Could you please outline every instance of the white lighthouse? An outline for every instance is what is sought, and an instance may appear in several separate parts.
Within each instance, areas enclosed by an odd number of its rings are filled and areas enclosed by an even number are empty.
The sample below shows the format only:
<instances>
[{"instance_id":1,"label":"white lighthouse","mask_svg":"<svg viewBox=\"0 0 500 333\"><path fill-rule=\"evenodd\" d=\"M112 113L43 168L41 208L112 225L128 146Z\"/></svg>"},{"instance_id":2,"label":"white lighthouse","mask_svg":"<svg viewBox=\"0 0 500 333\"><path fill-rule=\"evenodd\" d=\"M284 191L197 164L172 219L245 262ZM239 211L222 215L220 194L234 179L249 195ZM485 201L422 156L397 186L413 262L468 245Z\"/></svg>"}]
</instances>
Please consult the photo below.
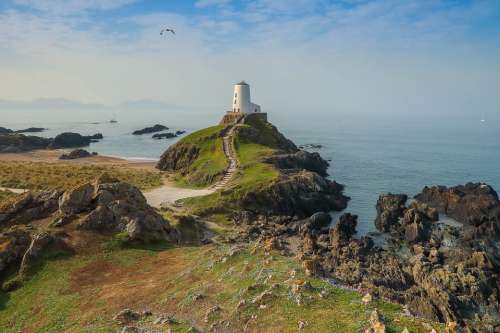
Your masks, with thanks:
<instances>
[{"instance_id":1,"label":"white lighthouse","mask_svg":"<svg viewBox=\"0 0 500 333\"><path fill-rule=\"evenodd\" d=\"M250 91L250 86L244 80L234 85L234 92L232 104L232 112L235 113L249 114L252 113L260 113L262 108L258 105L251 102Z\"/></svg>"}]
</instances>

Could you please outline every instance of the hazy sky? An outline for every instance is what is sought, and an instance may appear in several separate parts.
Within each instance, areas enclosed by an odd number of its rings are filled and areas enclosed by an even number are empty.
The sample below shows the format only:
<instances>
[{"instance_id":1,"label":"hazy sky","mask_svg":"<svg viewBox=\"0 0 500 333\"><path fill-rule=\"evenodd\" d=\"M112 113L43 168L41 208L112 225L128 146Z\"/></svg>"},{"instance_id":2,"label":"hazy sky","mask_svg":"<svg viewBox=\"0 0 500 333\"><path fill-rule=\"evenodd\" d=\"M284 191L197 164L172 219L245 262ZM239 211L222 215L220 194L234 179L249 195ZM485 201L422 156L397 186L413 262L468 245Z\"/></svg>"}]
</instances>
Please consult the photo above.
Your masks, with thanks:
<instances>
[{"instance_id":1,"label":"hazy sky","mask_svg":"<svg viewBox=\"0 0 500 333\"><path fill-rule=\"evenodd\" d=\"M21 105L36 108L54 98L110 107L137 107L168 104L189 108L229 110L233 83L244 79L251 83L254 101L266 110L281 113L302 111L320 116L335 113L348 113L361 116L378 114L425 115L445 114L450 118L500 114L500 1L418 0L198 0L0 0L0 114ZM160 28L174 27L178 35L159 36Z\"/></svg>"}]
</instances>

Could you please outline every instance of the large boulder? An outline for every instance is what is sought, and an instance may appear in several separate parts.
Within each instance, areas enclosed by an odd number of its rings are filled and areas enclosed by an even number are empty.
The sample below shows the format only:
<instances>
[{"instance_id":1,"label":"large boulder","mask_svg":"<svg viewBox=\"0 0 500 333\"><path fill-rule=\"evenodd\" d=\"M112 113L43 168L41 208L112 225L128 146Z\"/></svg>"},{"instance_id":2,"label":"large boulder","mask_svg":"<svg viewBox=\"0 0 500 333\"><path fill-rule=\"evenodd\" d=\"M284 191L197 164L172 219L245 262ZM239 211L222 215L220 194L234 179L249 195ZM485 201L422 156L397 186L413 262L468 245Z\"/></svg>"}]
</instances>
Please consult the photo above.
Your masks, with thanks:
<instances>
[{"instance_id":1,"label":"large boulder","mask_svg":"<svg viewBox=\"0 0 500 333\"><path fill-rule=\"evenodd\" d=\"M77 214L81 212L88 211L94 196L94 187L91 183L86 183L65 192L60 199L59 206L59 210L65 215L70 215Z\"/></svg>"},{"instance_id":2,"label":"large boulder","mask_svg":"<svg viewBox=\"0 0 500 333\"><path fill-rule=\"evenodd\" d=\"M64 160L71 160L76 159L89 157L93 155L98 155L95 153L91 154L91 153L84 149L76 149L67 154L62 154L59 158L59 159Z\"/></svg>"},{"instance_id":3,"label":"large boulder","mask_svg":"<svg viewBox=\"0 0 500 333\"><path fill-rule=\"evenodd\" d=\"M382 194L380 195L376 206L377 214L375 222L375 225L377 229L383 232L389 232L399 227L399 219L403 216L406 202L408 198L406 194L395 194L389 193L387 194Z\"/></svg>"},{"instance_id":4,"label":"large boulder","mask_svg":"<svg viewBox=\"0 0 500 333\"><path fill-rule=\"evenodd\" d=\"M166 220L149 205L141 191L134 186L117 180L107 175L102 175L92 183L85 184L64 193L59 203L59 215L57 225L65 225L59 221L78 221L78 229L84 230L114 232L126 232L130 240L137 240L146 242L162 240L177 241L177 235L175 231ZM75 216L82 213L84 216Z\"/></svg>"},{"instance_id":5,"label":"large boulder","mask_svg":"<svg viewBox=\"0 0 500 333\"><path fill-rule=\"evenodd\" d=\"M346 213L340 216L339 220L335 226L330 231L330 240L332 248L337 248L347 243L351 240L353 236L356 232L357 220L358 217L349 213Z\"/></svg>"}]
</instances>

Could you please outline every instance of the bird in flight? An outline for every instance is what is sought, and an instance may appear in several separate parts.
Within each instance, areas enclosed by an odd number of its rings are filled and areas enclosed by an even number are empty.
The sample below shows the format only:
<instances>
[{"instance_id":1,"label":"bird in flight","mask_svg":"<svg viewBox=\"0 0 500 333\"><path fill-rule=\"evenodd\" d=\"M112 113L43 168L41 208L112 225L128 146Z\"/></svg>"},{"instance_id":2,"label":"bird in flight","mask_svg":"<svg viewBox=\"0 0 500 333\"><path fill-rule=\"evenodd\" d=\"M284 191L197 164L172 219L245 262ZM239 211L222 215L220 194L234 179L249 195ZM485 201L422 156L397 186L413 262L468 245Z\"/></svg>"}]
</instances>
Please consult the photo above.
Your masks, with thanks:
<instances>
[{"instance_id":1,"label":"bird in flight","mask_svg":"<svg viewBox=\"0 0 500 333\"><path fill-rule=\"evenodd\" d=\"M161 30L160 35L164 35L162 34L169 32L173 34L174 35L176 34L174 30L175 29L169 28L165 28Z\"/></svg>"}]
</instances>

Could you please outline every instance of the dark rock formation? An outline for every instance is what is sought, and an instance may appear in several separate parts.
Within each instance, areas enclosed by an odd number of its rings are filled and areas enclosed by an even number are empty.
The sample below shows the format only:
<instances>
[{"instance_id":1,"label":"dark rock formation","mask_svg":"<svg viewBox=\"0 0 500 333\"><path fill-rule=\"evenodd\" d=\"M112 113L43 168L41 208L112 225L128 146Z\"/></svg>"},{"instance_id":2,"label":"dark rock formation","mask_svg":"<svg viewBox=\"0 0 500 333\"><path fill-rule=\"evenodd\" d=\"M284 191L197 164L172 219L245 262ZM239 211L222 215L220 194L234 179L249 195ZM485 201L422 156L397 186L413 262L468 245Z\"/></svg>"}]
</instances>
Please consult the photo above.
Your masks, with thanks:
<instances>
[{"instance_id":1,"label":"dark rock formation","mask_svg":"<svg viewBox=\"0 0 500 333\"><path fill-rule=\"evenodd\" d=\"M308 150L309 149L320 149L324 147L320 144L302 144L304 145L300 145L299 148L302 149Z\"/></svg>"},{"instance_id":2,"label":"dark rock formation","mask_svg":"<svg viewBox=\"0 0 500 333\"><path fill-rule=\"evenodd\" d=\"M176 136L179 136L184 134L187 132L184 130L177 130L175 133Z\"/></svg>"},{"instance_id":3,"label":"dark rock formation","mask_svg":"<svg viewBox=\"0 0 500 333\"><path fill-rule=\"evenodd\" d=\"M97 153L90 153L86 150L82 149L76 149L67 154L62 154L59 158L59 159L64 160L70 160L88 157L95 155L97 155Z\"/></svg>"},{"instance_id":4,"label":"dark rock formation","mask_svg":"<svg viewBox=\"0 0 500 333\"><path fill-rule=\"evenodd\" d=\"M443 186L425 187L421 193L415 196L416 202L426 204L430 207L436 208L439 212L443 213L463 223L473 223L474 220L479 220L486 217L500 216L500 203L497 192L489 185L480 183L470 183L449 188Z\"/></svg>"},{"instance_id":5,"label":"dark rock formation","mask_svg":"<svg viewBox=\"0 0 500 333\"><path fill-rule=\"evenodd\" d=\"M95 142L95 141L103 138L102 134L97 134L90 136L83 136L77 133L66 132L56 136L49 145L48 148L53 149L82 147L89 146L91 142Z\"/></svg>"},{"instance_id":6,"label":"dark rock formation","mask_svg":"<svg viewBox=\"0 0 500 333\"><path fill-rule=\"evenodd\" d=\"M0 134L9 134L14 132L10 129L2 127L0 127Z\"/></svg>"},{"instance_id":7,"label":"dark rock formation","mask_svg":"<svg viewBox=\"0 0 500 333\"><path fill-rule=\"evenodd\" d=\"M389 193L380 195L376 205L377 215L375 222L377 229L383 232L389 232L393 229L397 228L399 224L399 219L403 216L406 202L408 198L406 194L393 194Z\"/></svg>"},{"instance_id":8,"label":"dark rock formation","mask_svg":"<svg viewBox=\"0 0 500 333\"><path fill-rule=\"evenodd\" d=\"M165 139L174 138L178 136L174 133L166 132L168 133L161 133L155 134L151 137L154 139Z\"/></svg>"},{"instance_id":9,"label":"dark rock formation","mask_svg":"<svg viewBox=\"0 0 500 333\"><path fill-rule=\"evenodd\" d=\"M5 202L0 207L0 225L24 224L32 221L45 218L57 211L59 198L61 196L61 192L57 191L47 191L43 192L37 193L28 192Z\"/></svg>"},{"instance_id":10,"label":"dark rock formation","mask_svg":"<svg viewBox=\"0 0 500 333\"><path fill-rule=\"evenodd\" d=\"M151 127L147 127L140 130L137 130L132 133L134 135L140 135L147 134L164 131L169 129L168 127L158 124L155 125Z\"/></svg>"},{"instance_id":11,"label":"dark rock formation","mask_svg":"<svg viewBox=\"0 0 500 333\"><path fill-rule=\"evenodd\" d=\"M307 171L302 171L289 175L283 174L279 180L263 188L259 188L254 191L246 193L240 198L238 198L236 204L240 207L244 207L255 212L266 215L285 215L292 216L307 217L319 211L339 211L345 209L349 198L343 195L343 186L335 182L322 177L316 173Z\"/></svg>"},{"instance_id":12,"label":"dark rock formation","mask_svg":"<svg viewBox=\"0 0 500 333\"><path fill-rule=\"evenodd\" d=\"M301 229L308 232L303 235L302 256L319 256L322 260L322 269L344 283L370 290L374 295L405 304L412 313L437 321L458 323L472 332L493 332L499 328L500 319L499 292L500 258L498 248L500 240L498 233L490 231L496 224L495 192L490 188L465 185L467 194L456 197L454 191L440 189L430 195L424 188L428 201L412 203L409 207L404 205L405 195L381 195L377 205L379 216L388 211L386 222L378 225L386 226L390 233L390 237L384 249L375 246L371 237L353 238L357 218L345 213L329 234L319 234L313 229ZM459 216L465 221L476 221L478 212L488 212L487 222L465 224L463 229L436 222L438 212L431 206L442 207L442 211L460 212ZM442 197L448 200L444 205Z\"/></svg>"},{"instance_id":13,"label":"dark rock formation","mask_svg":"<svg viewBox=\"0 0 500 333\"><path fill-rule=\"evenodd\" d=\"M327 176L327 171L329 163L323 159L321 157L318 153L310 153L304 150L300 150L292 154L276 155L267 158L263 161L274 165L280 169L290 169L301 170L301 169L310 171L315 172L322 176Z\"/></svg>"},{"instance_id":14,"label":"dark rock formation","mask_svg":"<svg viewBox=\"0 0 500 333\"><path fill-rule=\"evenodd\" d=\"M52 141L51 139L33 136L26 136L22 134L0 134L0 153L16 153L29 151L39 149L45 149L49 146Z\"/></svg>"},{"instance_id":15,"label":"dark rock formation","mask_svg":"<svg viewBox=\"0 0 500 333\"><path fill-rule=\"evenodd\" d=\"M147 203L141 191L132 185L115 180L108 176L102 176L92 184L87 183L64 193L59 202L59 216L55 223L57 225L64 225L66 221L78 220L78 228L85 230L116 232L127 232L130 240L138 240L146 242L162 240L177 241L177 235L168 222L151 207ZM76 214L83 214L77 218Z\"/></svg>"}]
</instances>

